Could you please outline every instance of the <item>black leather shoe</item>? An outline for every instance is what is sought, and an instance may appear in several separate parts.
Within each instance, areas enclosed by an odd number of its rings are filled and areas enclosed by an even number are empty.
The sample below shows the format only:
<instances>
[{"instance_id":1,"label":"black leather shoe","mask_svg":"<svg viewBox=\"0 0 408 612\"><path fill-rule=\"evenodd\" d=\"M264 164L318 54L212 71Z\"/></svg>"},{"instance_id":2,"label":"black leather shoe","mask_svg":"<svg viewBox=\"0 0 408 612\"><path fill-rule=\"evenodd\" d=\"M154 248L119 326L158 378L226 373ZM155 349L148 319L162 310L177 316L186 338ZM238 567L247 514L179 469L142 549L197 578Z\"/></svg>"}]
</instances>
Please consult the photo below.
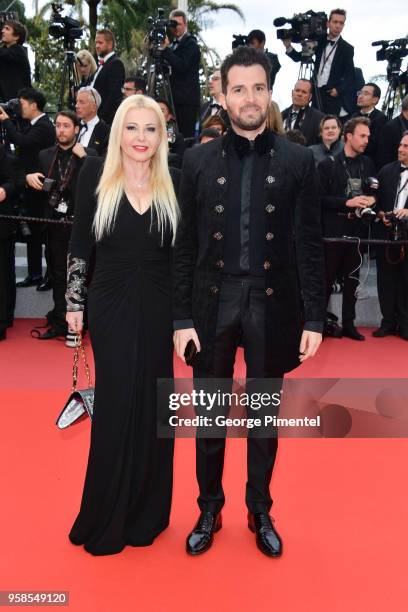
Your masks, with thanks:
<instances>
[{"instance_id":1,"label":"black leather shoe","mask_svg":"<svg viewBox=\"0 0 408 612\"><path fill-rule=\"evenodd\" d=\"M45 332L37 338L41 340L46 340L53 339L59 337L65 337L66 333L66 332L59 330L51 328Z\"/></svg>"},{"instance_id":2,"label":"black leather shoe","mask_svg":"<svg viewBox=\"0 0 408 612\"><path fill-rule=\"evenodd\" d=\"M186 539L186 550L189 555L198 555L207 551L212 545L214 537L214 533L218 532L222 526L222 518L221 513L215 514L208 512L202 512L193 530Z\"/></svg>"},{"instance_id":3,"label":"black leather shoe","mask_svg":"<svg viewBox=\"0 0 408 612\"><path fill-rule=\"evenodd\" d=\"M43 281L43 277L41 276L32 276L28 275L24 280L17 283L16 282L16 287L25 287L36 286L40 285Z\"/></svg>"},{"instance_id":4,"label":"black leather shoe","mask_svg":"<svg viewBox=\"0 0 408 612\"><path fill-rule=\"evenodd\" d=\"M6 329L4 328L0 328L0 341L6 339Z\"/></svg>"},{"instance_id":5,"label":"black leather shoe","mask_svg":"<svg viewBox=\"0 0 408 612\"><path fill-rule=\"evenodd\" d=\"M408 330L399 330L399 336L403 339L408 341Z\"/></svg>"},{"instance_id":6,"label":"black leather shoe","mask_svg":"<svg viewBox=\"0 0 408 612\"><path fill-rule=\"evenodd\" d=\"M396 331L396 329L391 327L381 326L379 328L372 332L372 336L375 337L380 338L385 337L391 335L395 335Z\"/></svg>"},{"instance_id":7,"label":"black leather shoe","mask_svg":"<svg viewBox=\"0 0 408 612\"><path fill-rule=\"evenodd\" d=\"M342 331L343 337L347 337L356 340L361 341L365 340L365 336L359 333L357 329L356 329L354 325L349 325L345 326L343 325Z\"/></svg>"},{"instance_id":8,"label":"black leather shoe","mask_svg":"<svg viewBox=\"0 0 408 612\"><path fill-rule=\"evenodd\" d=\"M46 279L37 286L36 290L40 292L43 292L51 290L53 287L53 286L52 282L48 279Z\"/></svg>"},{"instance_id":9,"label":"black leather shoe","mask_svg":"<svg viewBox=\"0 0 408 612\"><path fill-rule=\"evenodd\" d=\"M273 520L268 513L264 512L259 513L248 513L248 527L252 532L256 534L256 544L260 551L264 554L271 557L279 557L282 553L282 542L280 537L273 525Z\"/></svg>"}]
</instances>

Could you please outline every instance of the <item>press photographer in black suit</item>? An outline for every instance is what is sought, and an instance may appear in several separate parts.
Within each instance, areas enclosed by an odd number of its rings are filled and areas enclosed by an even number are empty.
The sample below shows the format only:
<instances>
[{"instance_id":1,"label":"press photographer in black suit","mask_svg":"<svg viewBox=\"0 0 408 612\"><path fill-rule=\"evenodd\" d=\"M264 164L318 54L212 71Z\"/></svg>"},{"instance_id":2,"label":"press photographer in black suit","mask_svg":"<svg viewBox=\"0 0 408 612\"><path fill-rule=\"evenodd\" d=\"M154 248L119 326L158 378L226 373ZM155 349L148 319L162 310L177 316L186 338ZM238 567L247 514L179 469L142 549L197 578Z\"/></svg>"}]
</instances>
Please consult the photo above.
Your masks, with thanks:
<instances>
[{"instance_id":1,"label":"press photographer in black suit","mask_svg":"<svg viewBox=\"0 0 408 612\"><path fill-rule=\"evenodd\" d=\"M184 138L193 137L195 132L195 127L200 105L200 89L199 80L200 50L195 37L187 31L187 15L179 9L171 12L169 18L178 22L177 26L174 30L174 39L171 45L166 38L163 58L170 64L172 71L170 82L178 127Z\"/></svg>"},{"instance_id":2,"label":"press photographer in black suit","mask_svg":"<svg viewBox=\"0 0 408 612\"><path fill-rule=\"evenodd\" d=\"M55 117L55 125L57 145L42 151L39 156L37 171L26 176L27 184L44 198L47 217L51 219L60 220L72 218L75 212L74 203L78 174L87 155L97 155L94 150L86 148L77 141L80 125L79 118L71 111L60 111ZM54 309L46 316L51 327L38 338L45 340L66 335L67 325L65 320L66 310L65 294L66 290L67 266L67 255L72 226L63 224L49 224L47 230L48 262L50 274L53 280L53 291ZM52 185L48 186L51 179Z\"/></svg>"},{"instance_id":3,"label":"press photographer in black suit","mask_svg":"<svg viewBox=\"0 0 408 612\"><path fill-rule=\"evenodd\" d=\"M110 126L116 111L122 100L122 89L125 79L125 69L123 63L115 53L115 39L111 30L107 29L102 29L96 32L95 43L95 48L98 55L98 69L91 84L99 93L102 99L102 102L98 110L98 115L102 119Z\"/></svg>"},{"instance_id":4,"label":"press photographer in black suit","mask_svg":"<svg viewBox=\"0 0 408 612\"><path fill-rule=\"evenodd\" d=\"M0 220L0 340L6 339L6 330L13 322L16 297L15 274L15 263L14 234L16 225L14 221L10 221ZM19 190L24 184L24 175L19 167L16 158L8 153L5 145L0 144L0 214L5 215L14 215L15 198Z\"/></svg>"},{"instance_id":5,"label":"press photographer in black suit","mask_svg":"<svg viewBox=\"0 0 408 612\"><path fill-rule=\"evenodd\" d=\"M377 157L377 167L380 168L398 159L398 151L403 133L408 130L408 94L402 99L401 109L401 113L396 117L384 124L378 136Z\"/></svg>"},{"instance_id":6,"label":"press photographer in black suit","mask_svg":"<svg viewBox=\"0 0 408 612\"><path fill-rule=\"evenodd\" d=\"M81 121L80 130L78 140L84 147L89 147L97 151L98 155L104 155L108 144L110 129L103 119L99 118L97 113L101 103L101 97L97 90L91 87L84 87L78 90L76 101L76 113Z\"/></svg>"},{"instance_id":7,"label":"press photographer in black suit","mask_svg":"<svg viewBox=\"0 0 408 612\"><path fill-rule=\"evenodd\" d=\"M401 338L408 340L408 269L407 246L403 252L400 246L386 246L380 245L376 247L377 271L377 286L382 318L380 327L372 333L374 337L384 337L398 332ZM398 150L398 160L383 167L379 174L380 185L377 209L383 222L380 237L390 239L397 222L404 228L406 237L408 230L408 130L402 137ZM394 215L392 220L384 214L394 211Z\"/></svg>"},{"instance_id":8,"label":"press photographer in black suit","mask_svg":"<svg viewBox=\"0 0 408 612\"><path fill-rule=\"evenodd\" d=\"M300 130L305 137L307 146L313 145L320 142L320 124L325 115L309 105L312 98L313 89L312 82L306 79L299 79L292 91L292 105L281 112L285 130Z\"/></svg>"},{"instance_id":9,"label":"press photographer in black suit","mask_svg":"<svg viewBox=\"0 0 408 612\"><path fill-rule=\"evenodd\" d=\"M346 123L344 129L344 149L334 158L327 158L318 165L318 171L323 218L324 237L368 237L361 219L354 217L359 211L372 207L376 201L374 195L365 195L365 181L376 174L373 162L363 154L368 144L370 134L368 118L356 117ZM365 339L354 326L356 298L355 294L358 284L360 257L356 244L326 243L326 280L327 302L329 301L334 280L344 277L342 312L342 332L344 336L360 341ZM349 218L350 213L354 216Z\"/></svg>"},{"instance_id":10,"label":"press photographer in black suit","mask_svg":"<svg viewBox=\"0 0 408 612\"><path fill-rule=\"evenodd\" d=\"M370 122L370 136L369 143L364 154L371 158L376 165L378 138L381 129L387 121L387 116L375 107L379 103L381 96L381 90L376 83L366 83L358 93L357 104L358 110L353 116L360 116L369 118Z\"/></svg>"},{"instance_id":11,"label":"press photographer in black suit","mask_svg":"<svg viewBox=\"0 0 408 612\"><path fill-rule=\"evenodd\" d=\"M53 124L44 112L46 100L42 93L32 88L27 88L19 91L18 95L21 108L21 117L30 123L20 132L4 110L0 108L0 120L10 142L15 145L17 158L25 175L38 169L38 157L41 150L50 146L55 142L55 130ZM40 223L32 223L30 227L31 235L27 237L28 277L16 285L22 288L42 283L42 228ZM24 212L33 217L43 217L43 201L37 194L28 188L24 194Z\"/></svg>"},{"instance_id":12,"label":"press photographer in black suit","mask_svg":"<svg viewBox=\"0 0 408 612\"><path fill-rule=\"evenodd\" d=\"M315 56L314 75L317 85L321 102L321 109L324 113L339 115L342 108L345 115L355 112L356 99L354 60L354 48L341 37L346 18L346 12L342 9L335 9L331 11L327 25L328 29L328 36L320 39L316 48ZM301 53L293 49L290 38L282 41L287 49L286 53L293 61L301 62ZM311 105L318 108L318 102L315 94Z\"/></svg>"},{"instance_id":13,"label":"press photographer in black suit","mask_svg":"<svg viewBox=\"0 0 408 612\"><path fill-rule=\"evenodd\" d=\"M18 91L23 88L31 86L30 66L28 58L27 51L23 45L27 36L27 31L24 25L17 21L9 20L4 23L2 30L2 45L0 48L0 102L5 102L17 97Z\"/></svg>"},{"instance_id":14,"label":"press photographer in black suit","mask_svg":"<svg viewBox=\"0 0 408 612\"><path fill-rule=\"evenodd\" d=\"M271 67L270 74L270 87L272 91L275 83L276 76L281 68L281 64L280 63L277 55L268 51L265 47L266 41L266 37L264 32L260 30L253 30L248 34L247 41L248 45L264 53L268 59L270 63Z\"/></svg>"}]
</instances>

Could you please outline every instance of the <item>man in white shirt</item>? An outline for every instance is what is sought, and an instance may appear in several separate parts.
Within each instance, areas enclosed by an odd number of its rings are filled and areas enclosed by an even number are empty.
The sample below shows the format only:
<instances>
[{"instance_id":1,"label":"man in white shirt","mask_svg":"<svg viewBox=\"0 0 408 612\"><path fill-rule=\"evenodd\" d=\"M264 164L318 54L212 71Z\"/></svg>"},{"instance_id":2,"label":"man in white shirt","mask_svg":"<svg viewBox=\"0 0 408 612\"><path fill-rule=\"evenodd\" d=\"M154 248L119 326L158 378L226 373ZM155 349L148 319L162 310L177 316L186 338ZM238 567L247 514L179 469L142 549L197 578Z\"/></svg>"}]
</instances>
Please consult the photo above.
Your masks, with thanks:
<instances>
[{"instance_id":1,"label":"man in white shirt","mask_svg":"<svg viewBox=\"0 0 408 612\"><path fill-rule=\"evenodd\" d=\"M106 150L109 133L109 126L103 120L99 118L97 113L101 103L101 97L96 89L89 87L83 87L78 92L76 102L76 112L81 121L81 125L78 140L84 147L89 147L95 149L99 155L103 154Z\"/></svg>"}]
</instances>

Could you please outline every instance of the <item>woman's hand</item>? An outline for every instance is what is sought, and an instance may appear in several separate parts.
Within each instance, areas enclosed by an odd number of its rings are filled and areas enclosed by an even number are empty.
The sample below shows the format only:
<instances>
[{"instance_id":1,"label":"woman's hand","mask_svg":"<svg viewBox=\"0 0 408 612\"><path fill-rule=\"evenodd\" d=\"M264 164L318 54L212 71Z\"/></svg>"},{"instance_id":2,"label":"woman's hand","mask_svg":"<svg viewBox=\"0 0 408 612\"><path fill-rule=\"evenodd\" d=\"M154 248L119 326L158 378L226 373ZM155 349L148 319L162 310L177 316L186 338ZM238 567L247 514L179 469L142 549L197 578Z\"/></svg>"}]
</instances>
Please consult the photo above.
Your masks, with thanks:
<instances>
[{"instance_id":1,"label":"woman's hand","mask_svg":"<svg viewBox=\"0 0 408 612\"><path fill-rule=\"evenodd\" d=\"M81 332L83 327L83 310L77 311L70 312L70 311L66 313L66 320L68 324L69 331L77 333Z\"/></svg>"}]
</instances>

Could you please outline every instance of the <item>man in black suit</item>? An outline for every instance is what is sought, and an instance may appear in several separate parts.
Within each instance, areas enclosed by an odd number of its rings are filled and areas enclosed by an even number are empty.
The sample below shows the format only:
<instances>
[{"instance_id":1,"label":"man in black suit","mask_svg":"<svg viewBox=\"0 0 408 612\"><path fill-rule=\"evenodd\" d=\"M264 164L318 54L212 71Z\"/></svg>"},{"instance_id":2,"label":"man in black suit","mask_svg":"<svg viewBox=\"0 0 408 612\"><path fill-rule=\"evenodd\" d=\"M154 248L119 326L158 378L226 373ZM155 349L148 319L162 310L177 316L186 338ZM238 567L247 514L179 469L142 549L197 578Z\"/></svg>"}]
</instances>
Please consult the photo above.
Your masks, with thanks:
<instances>
[{"instance_id":1,"label":"man in black suit","mask_svg":"<svg viewBox=\"0 0 408 612\"><path fill-rule=\"evenodd\" d=\"M5 22L2 31L2 45L0 48L0 102L5 102L17 97L18 91L23 88L31 86L30 66L28 58L27 51L22 44L26 41L27 31L25 26L17 21L10 20Z\"/></svg>"},{"instance_id":2,"label":"man in black suit","mask_svg":"<svg viewBox=\"0 0 408 612\"><path fill-rule=\"evenodd\" d=\"M15 222L2 220L0 223L0 340L6 339L6 329L13 324L14 312L16 297L15 274L15 255L14 242ZM17 162L16 158L8 153L5 145L0 143L0 214L5 215L11 215L15 214L14 206L15 202L15 198L19 190L24 183L24 176Z\"/></svg>"},{"instance_id":3,"label":"man in black suit","mask_svg":"<svg viewBox=\"0 0 408 612\"><path fill-rule=\"evenodd\" d=\"M248 379L277 379L280 386L284 374L315 354L320 343L325 311L324 266L316 176L312 153L265 128L270 101L269 76L270 65L264 54L243 45L225 59L221 68L224 107L230 116L232 129L223 137L189 150L185 154L179 199L182 215L176 238L174 258L174 337L177 354L183 361L187 344L191 339L199 351L194 360L194 379L232 378L237 345L243 344ZM266 555L277 558L282 552L282 544L269 515L272 502L269 489L277 448L277 437L272 433L261 437L258 431L248 437L248 479L246 491L248 526L256 535L257 546ZM204 436L196 439L200 518L187 540L187 553L194 555L203 553L212 545L214 533L222 527L221 510L224 503L222 484L225 438ZM301 326L301 290L303 294L305 325ZM254 387L247 381L247 390Z\"/></svg>"},{"instance_id":4,"label":"man in black suit","mask_svg":"<svg viewBox=\"0 0 408 612\"><path fill-rule=\"evenodd\" d=\"M98 55L98 69L91 84L99 93L102 99L102 102L98 110L98 115L102 119L109 125L111 125L116 111L122 100L122 89L125 79L125 69L123 63L115 53L115 39L111 30L107 29L102 29L97 32L95 39L95 48Z\"/></svg>"},{"instance_id":5,"label":"man in black suit","mask_svg":"<svg viewBox=\"0 0 408 612\"><path fill-rule=\"evenodd\" d=\"M317 144L320 140L320 124L325 115L309 105L312 98L313 88L312 81L305 79L299 79L292 91L292 105L284 110L282 114L285 130L300 130L305 137L307 146Z\"/></svg>"},{"instance_id":6,"label":"man in black suit","mask_svg":"<svg viewBox=\"0 0 408 612\"><path fill-rule=\"evenodd\" d=\"M401 112L398 116L384 124L378 136L377 157L377 167L380 168L398 159L398 150L402 135L408 128L408 94L402 99Z\"/></svg>"},{"instance_id":7,"label":"man in black suit","mask_svg":"<svg viewBox=\"0 0 408 612\"><path fill-rule=\"evenodd\" d=\"M377 109L375 108L381 97L381 90L377 84L373 83L366 83L358 93L357 104L358 110L353 116L361 116L369 118L370 122L370 136L369 143L364 154L372 159L372 160L376 165L378 138L381 128L387 121L386 115Z\"/></svg>"},{"instance_id":8,"label":"man in black suit","mask_svg":"<svg viewBox=\"0 0 408 612\"><path fill-rule=\"evenodd\" d=\"M80 127L79 118L71 111L61 111L56 115L55 124L57 145L40 152L37 171L26 176L27 184L44 197L47 217L52 219L59 220L72 218L75 213L74 199L79 172L87 155L97 155L94 150L86 148L76 140ZM68 225L49 224L47 233L48 245L48 262L53 283L53 291L54 309L46 316L51 327L38 338L44 340L67 334L65 295L67 271L67 255L72 226ZM43 193L45 178L55 180L51 190Z\"/></svg>"},{"instance_id":9,"label":"man in black suit","mask_svg":"<svg viewBox=\"0 0 408 612\"><path fill-rule=\"evenodd\" d=\"M0 108L0 121L9 141L15 145L19 162L24 174L32 173L38 166L38 157L41 150L50 146L55 142L55 130L53 124L44 112L46 100L42 93L32 88L26 88L18 92L22 116L29 124L20 132L4 110ZM27 237L27 248L28 276L16 285L22 288L42 283L42 244L43 240L41 223L32 223L30 227L31 235ZM33 190L26 190L24 197L24 205L25 211L29 216L42 218L44 213L42 200Z\"/></svg>"},{"instance_id":10,"label":"man in black suit","mask_svg":"<svg viewBox=\"0 0 408 612\"><path fill-rule=\"evenodd\" d=\"M221 88L221 76L220 69L215 69L209 78L208 84L209 86L209 91L211 98L203 104L200 110L200 132L204 122L211 116L219 116L228 127L230 124L228 113L223 108L221 102L222 91Z\"/></svg>"},{"instance_id":11,"label":"man in black suit","mask_svg":"<svg viewBox=\"0 0 408 612\"><path fill-rule=\"evenodd\" d=\"M89 87L84 87L78 90L76 101L76 112L81 122L80 130L78 140L84 147L88 147L97 151L98 155L104 155L108 145L110 129L103 119L98 116L98 110L101 104L101 96L95 88Z\"/></svg>"},{"instance_id":12,"label":"man in black suit","mask_svg":"<svg viewBox=\"0 0 408 612\"><path fill-rule=\"evenodd\" d=\"M368 118L358 117L349 120L344 126L344 149L333 158L327 158L318 165L318 171L323 218L323 229L325 237L341 238L347 236L358 238L367 237L367 230L360 219L354 216L360 210L367 209L375 204L376 200L373 195L363 195L365 179L376 176L375 168L371 159L363 154L368 144L370 134ZM359 250L356 243L351 244L343 243L327 243L325 248L326 252L326 280L327 302L329 301L334 281L338 278L344 277L342 312L342 335L355 340L362 341L366 338L354 327L356 297L355 293L359 282L359 269L361 262Z\"/></svg>"},{"instance_id":13,"label":"man in black suit","mask_svg":"<svg viewBox=\"0 0 408 612\"><path fill-rule=\"evenodd\" d=\"M200 89L199 78L200 50L195 37L187 31L187 18L184 12L180 10L171 11L170 19L177 21L177 26L174 30L174 39L171 45L167 38L165 43L166 47L163 52L163 57L171 67L170 83L178 127L184 138L193 137L195 133L195 125L197 120L200 104Z\"/></svg>"},{"instance_id":14,"label":"man in black suit","mask_svg":"<svg viewBox=\"0 0 408 612\"><path fill-rule=\"evenodd\" d=\"M380 246L376 247L377 271L377 286L382 318L380 327L372 333L374 337L384 337L398 332L401 338L408 340L408 259L405 251L401 259L401 246ZM408 229L408 130L402 137L398 150L398 160L383 167L379 174L380 185L378 202L377 206L378 214L382 219L384 226L380 238L390 238L392 226L390 219L386 217L385 213L393 211L399 222L404 224L406 233Z\"/></svg>"},{"instance_id":15,"label":"man in black suit","mask_svg":"<svg viewBox=\"0 0 408 612\"><path fill-rule=\"evenodd\" d=\"M318 90L318 97L314 91L312 106L319 108L325 113L338 115L341 113L345 115L355 112L356 98L354 62L354 48L340 36L345 24L346 12L342 8L331 11L328 23L328 35L319 39L315 52L314 77ZM282 41L287 49L286 53L293 61L300 62L302 58L301 53L293 49L290 38Z\"/></svg>"}]
</instances>

